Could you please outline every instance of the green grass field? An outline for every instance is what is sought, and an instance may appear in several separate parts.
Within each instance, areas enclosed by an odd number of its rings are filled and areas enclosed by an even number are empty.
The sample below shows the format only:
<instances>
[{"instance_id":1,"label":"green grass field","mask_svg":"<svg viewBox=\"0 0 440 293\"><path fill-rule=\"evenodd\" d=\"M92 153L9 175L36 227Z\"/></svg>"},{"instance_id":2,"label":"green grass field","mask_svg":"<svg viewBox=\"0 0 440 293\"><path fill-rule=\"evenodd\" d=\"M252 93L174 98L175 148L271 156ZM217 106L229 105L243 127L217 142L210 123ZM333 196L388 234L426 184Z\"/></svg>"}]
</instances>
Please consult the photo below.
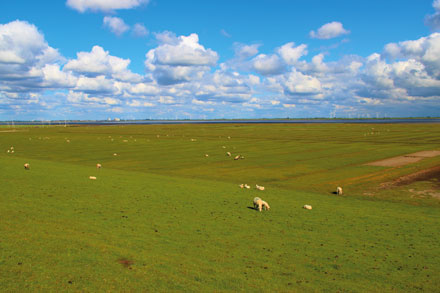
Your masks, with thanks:
<instances>
[{"instance_id":1,"label":"green grass field","mask_svg":"<svg viewBox=\"0 0 440 293\"><path fill-rule=\"evenodd\" d=\"M0 131L0 291L11 292L36 291L110 292L181 291L213 292L222 291L280 292L328 291L357 292L440 292L440 199L433 195L440 193L439 177L434 176L390 188L380 188L381 183L391 182L398 177L440 165L440 157L430 158L401 167L366 167L365 163L424 150L440 150L440 124L227 124L221 125L84 126L80 127L20 127L14 132ZM269 202L271 209L260 213L251 208L255 195ZM337 186L344 187L344 196L333 195ZM234 160L225 153L229 151L246 159ZM248 183L253 189L239 189L241 183ZM255 183L266 187L265 191L255 190ZM305 204L313 205L311 212L301 207ZM31 170L24 170L23 163L30 163ZM96 169L95 163L102 163L103 169ZM13 145L15 153L8 152Z\"/></svg>"}]
</instances>

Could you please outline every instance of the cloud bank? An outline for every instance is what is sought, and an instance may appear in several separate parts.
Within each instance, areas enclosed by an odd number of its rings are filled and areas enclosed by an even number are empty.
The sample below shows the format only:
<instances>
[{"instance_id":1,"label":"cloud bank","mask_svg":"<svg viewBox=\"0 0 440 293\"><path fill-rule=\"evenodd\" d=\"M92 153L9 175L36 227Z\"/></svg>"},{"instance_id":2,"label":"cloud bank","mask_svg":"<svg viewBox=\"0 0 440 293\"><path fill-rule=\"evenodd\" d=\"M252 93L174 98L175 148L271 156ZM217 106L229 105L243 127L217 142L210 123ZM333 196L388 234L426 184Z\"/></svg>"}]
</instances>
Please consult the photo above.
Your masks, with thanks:
<instances>
[{"instance_id":1,"label":"cloud bank","mask_svg":"<svg viewBox=\"0 0 440 293\"><path fill-rule=\"evenodd\" d=\"M406 115L415 117L419 113L440 113L440 33L435 32L422 38L386 44L381 52L372 53L368 56L346 55L337 60L327 62L325 52L312 52L306 44L286 43L268 52L260 52L261 44L235 44L233 58L219 63L220 56L214 49L206 47L196 33L178 36L171 32L154 33L157 44L146 52L144 61L145 73L136 73L130 70L131 60L112 55L108 50L98 45L76 54L76 58L66 58L56 49L50 46L36 26L27 22L18 20L0 25L0 114L13 113L18 117L33 117L38 113L52 113L54 119L71 118L91 118L101 119L111 115L116 115L128 118L182 118L287 117L326 117L333 116L354 117ZM344 28L337 30L322 29L315 33L319 37L340 35Z\"/></svg>"},{"instance_id":2,"label":"cloud bank","mask_svg":"<svg viewBox=\"0 0 440 293\"><path fill-rule=\"evenodd\" d=\"M130 9L135 8L141 5L148 4L149 0L67 0L66 5L69 7L82 13L88 11L88 10L96 12L98 11L105 12L110 12L115 10L124 9Z\"/></svg>"}]
</instances>

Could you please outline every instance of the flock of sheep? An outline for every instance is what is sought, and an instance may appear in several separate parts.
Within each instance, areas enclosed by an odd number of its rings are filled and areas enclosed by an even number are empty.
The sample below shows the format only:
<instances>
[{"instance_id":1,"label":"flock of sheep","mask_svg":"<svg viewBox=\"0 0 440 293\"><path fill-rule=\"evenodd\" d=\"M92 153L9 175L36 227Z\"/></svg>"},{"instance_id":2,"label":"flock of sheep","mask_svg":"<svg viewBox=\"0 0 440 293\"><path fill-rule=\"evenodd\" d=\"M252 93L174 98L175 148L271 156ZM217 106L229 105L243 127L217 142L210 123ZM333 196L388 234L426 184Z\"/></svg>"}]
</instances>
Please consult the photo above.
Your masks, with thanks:
<instances>
[{"instance_id":1,"label":"flock of sheep","mask_svg":"<svg viewBox=\"0 0 440 293\"><path fill-rule=\"evenodd\" d=\"M269 204L265 201L258 197L253 198L253 204L254 208L261 212L263 210L269 210L270 208ZM338 195L342 195L343 193L342 188L338 186L335 193ZM256 183L255 188L261 191L265 191L265 187L257 184ZM240 184L239 187L242 188L250 189L251 187L247 184ZM233 160L244 159L244 156L240 155L236 155ZM30 166L29 162L24 164L24 169L26 170L30 170ZM311 205L304 205L303 208L309 210L313 209ZM12 146L11 148L7 150L7 153L14 153L14 147ZM103 164L97 163L96 166L97 169L101 169ZM97 180L96 176L89 176L90 181L91 180ZM233 155L229 152L225 154L230 157ZM205 157L208 157L210 155L206 154L205 153ZM195 139L191 139L191 141L198 141ZM117 156L117 152L112 155ZM70 139L65 141L70 142ZM222 146L222 148L227 148L224 146ZM227 138L230 139L230 137Z\"/></svg>"}]
</instances>

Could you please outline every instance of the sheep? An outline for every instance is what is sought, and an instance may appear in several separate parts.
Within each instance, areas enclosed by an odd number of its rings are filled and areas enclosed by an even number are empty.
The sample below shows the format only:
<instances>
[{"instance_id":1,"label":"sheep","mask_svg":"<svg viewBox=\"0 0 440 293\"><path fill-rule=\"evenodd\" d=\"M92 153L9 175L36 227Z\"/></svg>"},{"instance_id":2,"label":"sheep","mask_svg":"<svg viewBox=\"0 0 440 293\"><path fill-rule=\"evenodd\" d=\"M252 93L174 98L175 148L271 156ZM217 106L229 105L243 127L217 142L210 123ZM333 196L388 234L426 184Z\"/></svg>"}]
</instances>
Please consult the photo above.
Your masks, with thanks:
<instances>
[{"instance_id":1,"label":"sheep","mask_svg":"<svg viewBox=\"0 0 440 293\"><path fill-rule=\"evenodd\" d=\"M230 157L232 154L229 152L225 153L228 154L226 155Z\"/></svg>"},{"instance_id":2,"label":"sheep","mask_svg":"<svg viewBox=\"0 0 440 293\"><path fill-rule=\"evenodd\" d=\"M96 167L98 169L102 168L102 166L99 162L98 164L97 162Z\"/></svg>"},{"instance_id":3,"label":"sheep","mask_svg":"<svg viewBox=\"0 0 440 293\"><path fill-rule=\"evenodd\" d=\"M24 165L24 169L26 170L30 170L30 164L29 163L25 163Z\"/></svg>"},{"instance_id":4,"label":"sheep","mask_svg":"<svg viewBox=\"0 0 440 293\"><path fill-rule=\"evenodd\" d=\"M207 154L205 154L205 157L209 157L209 155Z\"/></svg>"},{"instance_id":5,"label":"sheep","mask_svg":"<svg viewBox=\"0 0 440 293\"><path fill-rule=\"evenodd\" d=\"M336 192L337 195L342 195L343 193L342 188L341 187L337 187Z\"/></svg>"},{"instance_id":6,"label":"sheep","mask_svg":"<svg viewBox=\"0 0 440 293\"><path fill-rule=\"evenodd\" d=\"M308 210L312 210L312 206L310 205L304 205L303 208Z\"/></svg>"},{"instance_id":7,"label":"sheep","mask_svg":"<svg viewBox=\"0 0 440 293\"><path fill-rule=\"evenodd\" d=\"M234 157L234 160L236 160L240 159L240 155L238 155Z\"/></svg>"},{"instance_id":8,"label":"sheep","mask_svg":"<svg viewBox=\"0 0 440 293\"><path fill-rule=\"evenodd\" d=\"M113 156L117 156L119 154L115 153L114 152Z\"/></svg>"},{"instance_id":9,"label":"sheep","mask_svg":"<svg viewBox=\"0 0 440 293\"><path fill-rule=\"evenodd\" d=\"M262 209L269 210L270 208L270 207L267 202L263 201L261 198L257 197L255 197L253 201L254 208L256 209L258 206L258 209L261 213Z\"/></svg>"},{"instance_id":10,"label":"sheep","mask_svg":"<svg viewBox=\"0 0 440 293\"><path fill-rule=\"evenodd\" d=\"M265 190L265 187L257 185L256 186L257 189L262 191Z\"/></svg>"},{"instance_id":11,"label":"sheep","mask_svg":"<svg viewBox=\"0 0 440 293\"><path fill-rule=\"evenodd\" d=\"M244 184L240 184L239 186L240 188L244 188Z\"/></svg>"},{"instance_id":12,"label":"sheep","mask_svg":"<svg viewBox=\"0 0 440 293\"><path fill-rule=\"evenodd\" d=\"M244 184L244 186L246 189L250 189L250 186L246 184Z\"/></svg>"},{"instance_id":13,"label":"sheep","mask_svg":"<svg viewBox=\"0 0 440 293\"><path fill-rule=\"evenodd\" d=\"M227 148L225 147L227 146L222 146L223 149Z\"/></svg>"},{"instance_id":14,"label":"sheep","mask_svg":"<svg viewBox=\"0 0 440 293\"><path fill-rule=\"evenodd\" d=\"M89 179L91 180L95 180L98 179L94 176L89 176Z\"/></svg>"}]
</instances>

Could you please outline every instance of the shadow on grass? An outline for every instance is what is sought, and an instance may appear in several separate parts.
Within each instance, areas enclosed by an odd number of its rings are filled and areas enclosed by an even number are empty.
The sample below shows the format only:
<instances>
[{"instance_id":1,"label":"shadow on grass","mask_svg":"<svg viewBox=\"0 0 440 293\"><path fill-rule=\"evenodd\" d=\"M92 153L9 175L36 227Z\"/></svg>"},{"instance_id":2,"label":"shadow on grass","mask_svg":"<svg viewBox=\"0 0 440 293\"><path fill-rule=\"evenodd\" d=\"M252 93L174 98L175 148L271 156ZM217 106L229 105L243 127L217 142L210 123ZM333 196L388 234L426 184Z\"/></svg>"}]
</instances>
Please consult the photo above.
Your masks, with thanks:
<instances>
[{"instance_id":1,"label":"shadow on grass","mask_svg":"<svg viewBox=\"0 0 440 293\"><path fill-rule=\"evenodd\" d=\"M248 206L247 208L253 210L258 211L258 208Z\"/></svg>"}]
</instances>

